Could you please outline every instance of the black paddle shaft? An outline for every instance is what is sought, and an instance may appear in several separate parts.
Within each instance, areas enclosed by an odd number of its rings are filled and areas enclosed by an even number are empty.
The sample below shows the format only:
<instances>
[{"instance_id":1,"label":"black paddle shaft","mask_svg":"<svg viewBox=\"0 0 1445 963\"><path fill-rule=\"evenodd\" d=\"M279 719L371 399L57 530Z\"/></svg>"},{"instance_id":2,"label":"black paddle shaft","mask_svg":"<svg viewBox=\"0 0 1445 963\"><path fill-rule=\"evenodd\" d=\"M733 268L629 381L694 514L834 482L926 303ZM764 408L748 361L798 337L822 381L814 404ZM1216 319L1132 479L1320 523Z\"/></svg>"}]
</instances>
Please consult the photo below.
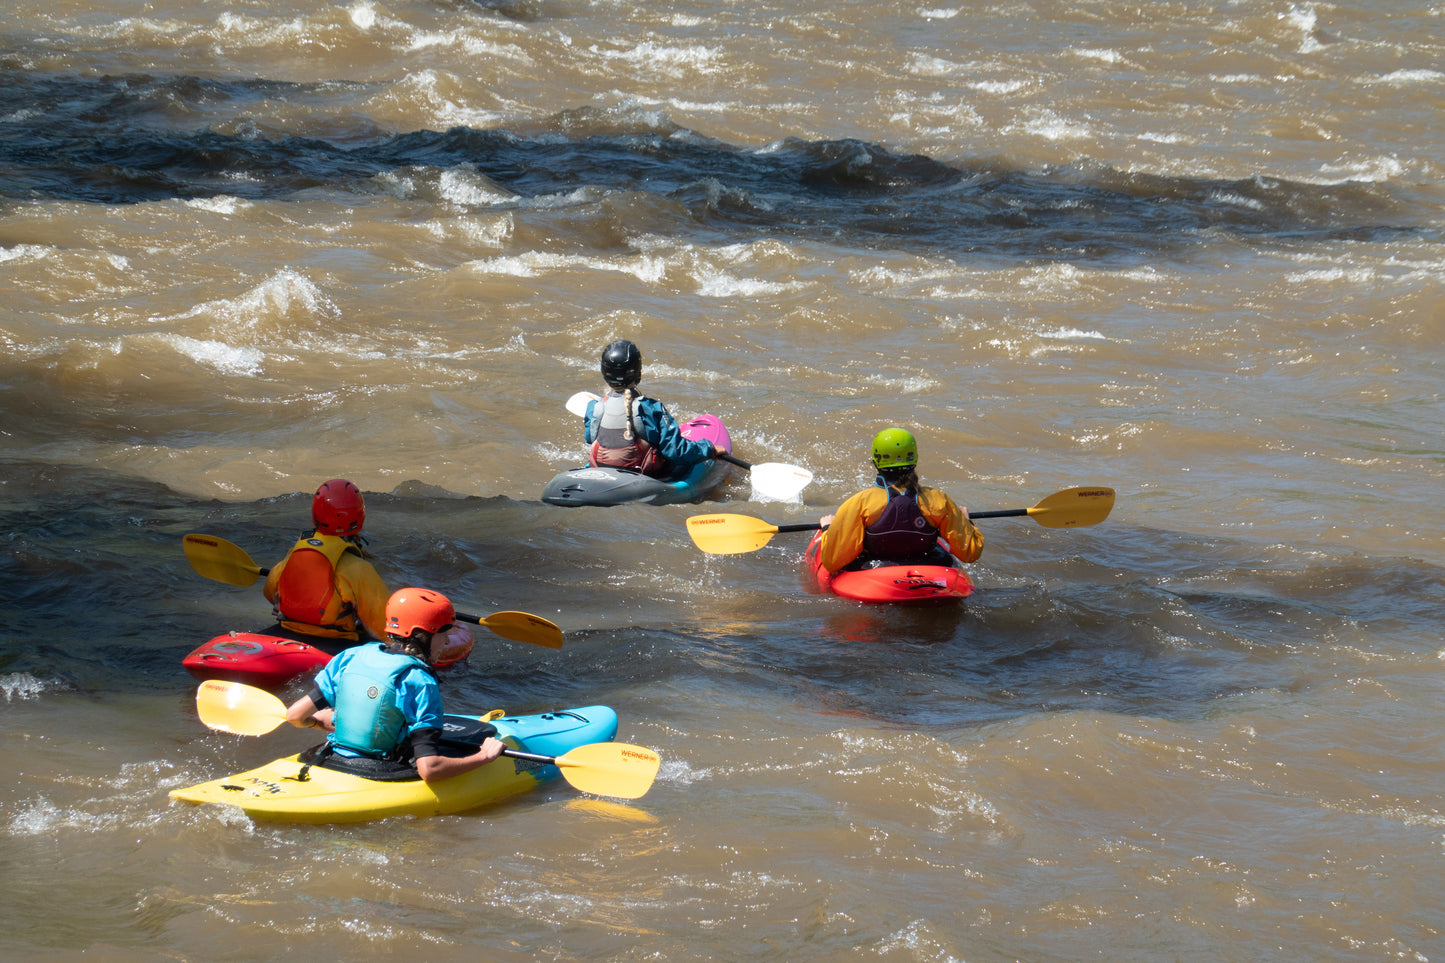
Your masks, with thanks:
<instances>
[{"instance_id":1,"label":"black paddle shaft","mask_svg":"<svg viewBox=\"0 0 1445 963\"><path fill-rule=\"evenodd\" d=\"M504 748L501 755L522 760L551 765L556 763L557 757L536 754L515 750L508 748Z\"/></svg>"},{"instance_id":2,"label":"black paddle shaft","mask_svg":"<svg viewBox=\"0 0 1445 963\"><path fill-rule=\"evenodd\" d=\"M483 625L486 621L483 617L463 612L457 611L454 613L457 620L479 625ZM261 568L258 574L263 577L269 574L269 569Z\"/></svg>"},{"instance_id":3,"label":"black paddle shaft","mask_svg":"<svg viewBox=\"0 0 1445 963\"><path fill-rule=\"evenodd\" d=\"M1030 513L1028 509L1010 509L1006 510L995 510L969 513L970 519L1011 517L1026 516ZM819 530L825 528L818 523L799 523L801 524L781 525L776 528L778 533L798 532Z\"/></svg>"}]
</instances>

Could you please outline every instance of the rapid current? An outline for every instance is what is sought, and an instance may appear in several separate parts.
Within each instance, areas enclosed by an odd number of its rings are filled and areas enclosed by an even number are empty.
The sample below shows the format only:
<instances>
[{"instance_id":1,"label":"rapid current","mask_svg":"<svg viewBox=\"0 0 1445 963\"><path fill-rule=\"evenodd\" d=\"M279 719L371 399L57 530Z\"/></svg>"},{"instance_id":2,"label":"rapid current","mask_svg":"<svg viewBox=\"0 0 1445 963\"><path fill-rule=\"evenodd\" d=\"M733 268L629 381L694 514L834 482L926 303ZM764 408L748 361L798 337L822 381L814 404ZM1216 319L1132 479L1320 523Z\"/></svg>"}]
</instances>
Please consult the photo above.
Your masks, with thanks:
<instances>
[{"instance_id":1,"label":"rapid current","mask_svg":"<svg viewBox=\"0 0 1445 963\"><path fill-rule=\"evenodd\" d=\"M1445 487L1445 6L1414 2L1014 0L974 3L303 0L13 0L0 21L0 790L0 955L9 960L669 960L886 961L1445 960L1445 559L1439 503ZM211 636L272 621L261 592L202 579L185 561L181 536L205 531L274 565L307 523L311 490L340 475L366 491L369 546L388 585L432 585L472 613L519 609L557 622L567 638L556 652L480 633L471 662L441 678L451 710L532 712L603 702L621 714L620 740L657 749L664 764L649 794L629 804L582 795L564 783L465 815L316 827L257 823L236 811L170 802L167 792L305 748L306 732L230 737L202 726L181 657ZM870 480L868 440L891 424L918 435L922 477L973 510L1023 508L1072 485L1113 487L1117 505L1100 525L1051 530L1027 518L987 519L974 596L956 607L878 609L802 590L798 533L739 556L700 552L684 523L703 511L812 523ZM742 470L703 504L559 509L538 500L546 480L586 457L568 396L600 388L598 353L614 337L639 343L645 388L681 418L712 411L727 422L740 459L803 465L816 476L797 502L760 501Z\"/></svg>"}]
</instances>

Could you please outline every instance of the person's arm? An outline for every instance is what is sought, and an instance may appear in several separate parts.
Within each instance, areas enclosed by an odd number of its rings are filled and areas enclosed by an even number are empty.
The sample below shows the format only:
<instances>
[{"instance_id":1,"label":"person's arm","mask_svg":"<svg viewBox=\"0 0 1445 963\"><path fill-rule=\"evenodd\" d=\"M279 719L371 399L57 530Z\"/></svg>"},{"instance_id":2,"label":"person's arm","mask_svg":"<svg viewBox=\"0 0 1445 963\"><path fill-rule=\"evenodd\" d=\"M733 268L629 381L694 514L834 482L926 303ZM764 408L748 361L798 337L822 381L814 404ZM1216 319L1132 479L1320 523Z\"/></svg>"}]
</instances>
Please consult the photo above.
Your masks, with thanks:
<instances>
[{"instance_id":1,"label":"person's arm","mask_svg":"<svg viewBox=\"0 0 1445 963\"><path fill-rule=\"evenodd\" d=\"M941 537L948 543L950 552L963 562L974 562L980 557L984 544L984 537L968 517L967 510L959 506L946 494L936 489L924 488L920 492L920 509L924 515L939 531Z\"/></svg>"},{"instance_id":2,"label":"person's arm","mask_svg":"<svg viewBox=\"0 0 1445 963\"><path fill-rule=\"evenodd\" d=\"M498 757L506 745L493 737L485 740L474 754L463 757L448 757L440 754L439 744L445 722L439 685L430 673L418 669L405 674L398 682L398 707L410 722L410 734L412 751L419 774L424 781L430 783L453 777L480 767Z\"/></svg>"},{"instance_id":3,"label":"person's arm","mask_svg":"<svg viewBox=\"0 0 1445 963\"><path fill-rule=\"evenodd\" d=\"M337 570L337 585L342 597L353 605L358 618L373 638L380 640L385 639L385 608L390 595L385 584L369 561L349 552L341 557Z\"/></svg>"},{"instance_id":4,"label":"person's arm","mask_svg":"<svg viewBox=\"0 0 1445 963\"><path fill-rule=\"evenodd\" d=\"M487 737L478 748L476 753L463 757L454 757L438 755L433 740L429 755L417 755L416 764L422 780L428 784L451 778L476 769L498 758L505 747L504 743L493 737ZM425 739L424 730L413 734L414 753L428 751L417 746Z\"/></svg>"},{"instance_id":5,"label":"person's arm","mask_svg":"<svg viewBox=\"0 0 1445 963\"><path fill-rule=\"evenodd\" d=\"M287 708L286 721L299 728L318 728L328 732L334 732L334 711L325 705L325 699L314 688L311 693L302 697Z\"/></svg>"},{"instance_id":6,"label":"person's arm","mask_svg":"<svg viewBox=\"0 0 1445 963\"><path fill-rule=\"evenodd\" d=\"M312 690L287 708L286 720L298 728L318 728L334 733L334 710L330 701L336 694L336 680L352 658L355 650L349 648L331 659L314 677Z\"/></svg>"},{"instance_id":7,"label":"person's arm","mask_svg":"<svg viewBox=\"0 0 1445 963\"><path fill-rule=\"evenodd\" d=\"M705 440L688 439L681 432L680 427L663 404L649 397L642 397L635 402L634 419L644 439L672 464L681 467L688 467L713 456L714 451L712 444Z\"/></svg>"},{"instance_id":8,"label":"person's arm","mask_svg":"<svg viewBox=\"0 0 1445 963\"><path fill-rule=\"evenodd\" d=\"M880 495L886 505L886 495L879 489L874 488L858 492L843 503L831 518L823 534L820 546L819 561L829 572L835 573L856 559L862 551L865 529L872 519L869 515L870 502Z\"/></svg>"},{"instance_id":9,"label":"person's arm","mask_svg":"<svg viewBox=\"0 0 1445 963\"><path fill-rule=\"evenodd\" d=\"M591 444L595 439L600 422L603 401L599 399L588 402L584 417L584 443Z\"/></svg>"},{"instance_id":10,"label":"person's arm","mask_svg":"<svg viewBox=\"0 0 1445 963\"><path fill-rule=\"evenodd\" d=\"M275 603L281 573L286 563L284 558L270 569L263 586L263 594L268 602Z\"/></svg>"}]
</instances>

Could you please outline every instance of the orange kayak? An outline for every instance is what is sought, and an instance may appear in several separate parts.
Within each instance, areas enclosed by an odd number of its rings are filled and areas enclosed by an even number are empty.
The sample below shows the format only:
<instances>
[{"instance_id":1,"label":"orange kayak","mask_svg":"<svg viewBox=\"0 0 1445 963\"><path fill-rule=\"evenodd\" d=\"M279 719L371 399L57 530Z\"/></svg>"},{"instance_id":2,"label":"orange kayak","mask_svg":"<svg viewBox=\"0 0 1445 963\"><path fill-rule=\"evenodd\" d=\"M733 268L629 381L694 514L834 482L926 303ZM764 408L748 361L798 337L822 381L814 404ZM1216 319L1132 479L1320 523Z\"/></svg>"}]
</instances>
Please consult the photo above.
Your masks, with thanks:
<instances>
[{"instance_id":1,"label":"orange kayak","mask_svg":"<svg viewBox=\"0 0 1445 963\"><path fill-rule=\"evenodd\" d=\"M822 535L820 531L809 544L804 557L804 584L814 594L829 593L865 603L884 604L945 601L962 599L972 594L974 586L958 560L950 556L954 564L885 564L830 573L819 562L819 549Z\"/></svg>"}]
</instances>

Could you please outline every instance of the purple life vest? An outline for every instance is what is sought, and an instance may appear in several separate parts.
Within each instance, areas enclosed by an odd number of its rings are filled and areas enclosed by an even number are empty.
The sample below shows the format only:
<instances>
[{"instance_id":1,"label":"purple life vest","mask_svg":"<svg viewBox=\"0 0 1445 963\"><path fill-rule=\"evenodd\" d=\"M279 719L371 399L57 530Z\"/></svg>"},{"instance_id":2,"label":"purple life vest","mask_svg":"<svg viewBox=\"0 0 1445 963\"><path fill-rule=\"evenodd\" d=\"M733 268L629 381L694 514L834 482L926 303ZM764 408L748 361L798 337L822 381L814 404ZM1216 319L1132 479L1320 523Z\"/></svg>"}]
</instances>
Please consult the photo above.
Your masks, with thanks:
<instances>
[{"instance_id":1,"label":"purple life vest","mask_svg":"<svg viewBox=\"0 0 1445 963\"><path fill-rule=\"evenodd\" d=\"M917 497L888 486L889 501L879 517L865 529L863 539L863 552L875 558L892 559L928 555L937 547L939 532L922 514Z\"/></svg>"}]
</instances>

